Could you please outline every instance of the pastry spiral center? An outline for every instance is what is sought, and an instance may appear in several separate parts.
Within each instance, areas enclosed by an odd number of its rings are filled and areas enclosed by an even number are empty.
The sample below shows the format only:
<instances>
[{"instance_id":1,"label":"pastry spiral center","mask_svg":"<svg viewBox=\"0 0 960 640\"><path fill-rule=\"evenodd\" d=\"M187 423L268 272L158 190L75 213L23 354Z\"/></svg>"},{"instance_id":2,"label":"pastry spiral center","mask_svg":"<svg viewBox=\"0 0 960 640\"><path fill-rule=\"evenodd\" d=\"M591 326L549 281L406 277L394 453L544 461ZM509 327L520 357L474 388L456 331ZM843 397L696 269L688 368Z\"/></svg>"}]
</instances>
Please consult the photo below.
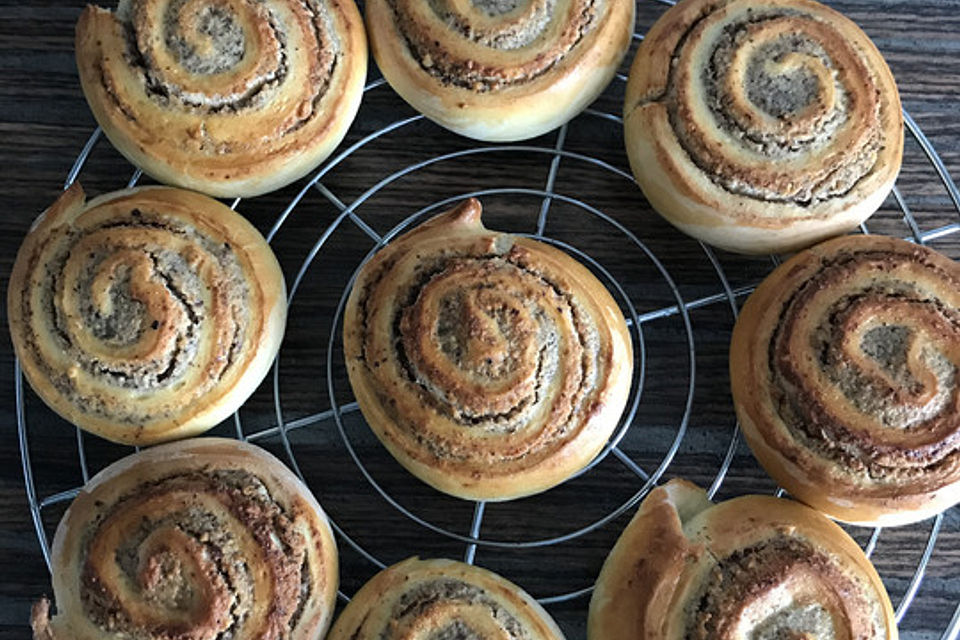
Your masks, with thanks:
<instances>
[{"instance_id":1,"label":"pastry spiral center","mask_svg":"<svg viewBox=\"0 0 960 640\"><path fill-rule=\"evenodd\" d=\"M166 45L174 52L182 66L194 74L207 75L221 73L235 66L242 59L246 47L244 31L228 1L211 3L207 0L178 0L171 3L165 13L164 27Z\"/></svg>"},{"instance_id":2,"label":"pastry spiral center","mask_svg":"<svg viewBox=\"0 0 960 640\"><path fill-rule=\"evenodd\" d=\"M874 299L868 297L850 305L846 311L838 314L844 335L836 346L830 345L831 354L827 368L832 379L840 386L861 412L878 416L882 426L904 429L949 410L950 391L955 388L956 365L936 346L937 336L956 332L956 328L947 326L925 306L905 301Z\"/></svg>"},{"instance_id":3,"label":"pastry spiral center","mask_svg":"<svg viewBox=\"0 0 960 640\"><path fill-rule=\"evenodd\" d=\"M451 406L460 405L458 410L466 418L478 418L488 414L504 414L516 408L524 399L534 393L541 357L536 338L541 334L537 316L543 315L523 300L522 296L505 288L515 278L524 278L524 273L511 265L504 265L499 269L491 269L482 263L463 261L454 264L430 281L420 292L416 301L405 313L401 323L404 345L417 378Z\"/></svg>"},{"instance_id":4,"label":"pastry spiral center","mask_svg":"<svg viewBox=\"0 0 960 640\"><path fill-rule=\"evenodd\" d=\"M445 354L452 360L462 362L464 366L489 378L501 377L509 371L509 367L505 366L510 355L510 344L516 339L524 342L524 336L532 332L532 324L522 309L509 298L491 292L472 290L461 296L450 296L444 302L446 309L445 317L438 317L437 338L444 347ZM459 305L459 313L454 317L451 311Z\"/></svg>"},{"instance_id":5,"label":"pastry spiral center","mask_svg":"<svg viewBox=\"0 0 960 640\"><path fill-rule=\"evenodd\" d=\"M38 335L51 335L51 344L37 340L27 343L59 391L89 412L140 425L182 413L243 364L241 350L252 314L247 307L257 295L245 281L242 258L228 245L172 218L133 208L107 222L60 229L45 249L45 265L35 294L26 299ZM131 392L157 395L140 397L140 401L116 400ZM184 387L176 402L164 394Z\"/></svg>"},{"instance_id":6,"label":"pastry spiral center","mask_svg":"<svg viewBox=\"0 0 960 640\"><path fill-rule=\"evenodd\" d=\"M158 620L168 619L172 615L185 615L193 619L201 616L203 607L212 608L218 606L216 593L223 591L225 586L218 574L208 571L203 562L203 549L196 541L176 527L167 526L153 530L141 544L138 550L138 561L135 578L145 603L152 608L157 608L156 616Z\"/></svg>"},{"instance_id":7,"label":"pastry spiral center","mask_svg":"<svg viewBox=\"0 0 960 640\"><path fill-rule=\"evenodd\" d=\"M746 3L728 3L692 23L675 50L665 94L647 99L665 103L675 137L694 163L717 184L731 193L761 200L806 206L844 195L873 171L882 143L877 81L857 48L824 19L792 9L755 8Z\"/></svg>"},{"instance_id":8,"label":"pastry spiral center","mask_svg":"<svg viewBox=\"0 0 960 640\"><path fill-rule=\"evenodd\" d=\"M810 443L827 438L828 445L817 446L826 457L843 459L853 471L866 470L877 480L940 464L957 450L960 421L960 389L957 384L960 367L960 315L934 293L928 266L905 256L874 253L825 262L819 271L786 303L770 346L770 362L781 418L799 436L810 432ZM932 280L947 276L934 268Z\"/></svg>"},{"instance_id":9,"label":"pastry spiral center","mask_svg":"<svg viewBox=\"0 0 960 640\"><path fill-rule=\"evenodd\" d=\"M173 475L118 500L87 536L82 595L86 615L104 630L136 636L141 631L200 640L246 632L257 637L273 637L296 624L300 609L296 604L310 595L303 590L306 555L305 539L285 511L270 499L259 479L243 472ZM267 567L263 572L250 569L258 566Z\"/></svg>"},{"instance_id":10,"label":"pastry spiral center","mask_svg":"<svg viewBox=\"0 0 960 640\"><path fill-rule=\"evenodd\" d=\"M443 18L451 28L457 31L470 40L494 49L513 50L530 45L535 39L541 36L543 31L548 24L555 9L556 0L432 0L437 16Z\"/></svg>"},{"instance_id":11,"label":"pastry spiral center","mask_svg":"<svg viewBox=\"0 0 960 640\"><path fill-rule=\"evenodd\" d=\"M416 618L408 617L398 625L390 640L512 640L505 630L495 619L491 618L489 607L482 604L471 604L447 602L436 602L425 605L419 612Z\"/></svg>"},{"instance_id":12,"label":"pastry spiral center","mask_svg":"<svg viewBox=\"0 0 960 640\"><path fill-rule=\"evenodd\" d=\"M58 324L67 343L76 347L79 361L90 372L113 374L121 384L140 371L157 387L170 378L177 379L196 354L200 335L197 328L206 322L209 311L216 320L232 321L224 308L205 309L202 303L207 282L224 277L216 266L202 265L203 257L187 247L179 251L161 247L155 234L152 242L136 231L114 229L104 233L94 232L77 243L65 265L57 293ZM143 363L150 361L165 363L162 370L143 371Z\"/></svg>"},{"instance_id":13,"label":"pastry spiral center","mask_svg":"<svg viewBox=\"0 0 960 640\"><path fill-rule=\"evenodd\" d=\"M578 336L574 311L569 302L540 278L516 265L500 260L477 260L464 258L451 260L416 293L412 304L403 311L399 327L411 377L426 389L430 396L441 402L445 411L467 425L485 424L491 429L513 431L518 420L537 408L545 398L543 386L560 370L578 387L582 374L577 363L584 349L580 340L562 340L561 336Z\"/></svg>"},{"instance_id":14,"label":"pastry spiral center","mask_svg":"<svg viewBox=\"0 0 960 640\"><path fill-rule=\"evenodd\" d=\"M804 110L817 108L822 112L830 112L833 108L833 85L822 83L824 79L832 80L827 69L817 57L794 53L788 53L778 58L772 56L762 60L755 61L750 65L744 82L751 102L763 111L774 117L783 119L800 117Z\"/></svg>"},{"instance_id":15,"label":"pastry spiral center","mask_svg":"<svg viewBox=\"0 0 960 640\"><path fill-rule=\"evenodd\" d=\"M782 149L787 137L795 137L793 145L818 142L813 132L823 133L830 128L829 118L838 119L846 95L842 86L837 85L828 52L816 40L801 32L792 18L780 18L749 25L745 28L727 35L729 41L718 46L714 54L711 71L715 74L721 69L729 69L722 87L715 86L715 116L721 118L730 117L741 129L770 146L777 145ZM725 106L719 92L721 88L730 103Z\"/></svg>"},{"instance_id":16,"label":"pastry spiral center","mask_svg":"<svg viewBox=\"0 0 960 640\"><path fill-rule=\"evenodd\" d=\"M90 330L95 337L112 346L128 345L137 341L141 337L143 320L159 321L161 308L171 305L170 296L152 285L150 274L152 264L148 257L136 251L127 250L118 252L93 267L95 274L88 279L90 304L88 317Z\"/></svg>"},{"instance_id":17,"label":"pastry spiral center","mask_svg":"<svg viewBox=\"0 0 960 640\"><path fill-rule=\"evenodd\" d=\"M766 616L754 630L740 636L752 640L804 640L827 639L846 640L850 636L842 629L837 627L834 619L827 610L818 604L810 604L805 606L801 605L786 609L775 610L772 614Z\"/></svg>"}]
</instances>

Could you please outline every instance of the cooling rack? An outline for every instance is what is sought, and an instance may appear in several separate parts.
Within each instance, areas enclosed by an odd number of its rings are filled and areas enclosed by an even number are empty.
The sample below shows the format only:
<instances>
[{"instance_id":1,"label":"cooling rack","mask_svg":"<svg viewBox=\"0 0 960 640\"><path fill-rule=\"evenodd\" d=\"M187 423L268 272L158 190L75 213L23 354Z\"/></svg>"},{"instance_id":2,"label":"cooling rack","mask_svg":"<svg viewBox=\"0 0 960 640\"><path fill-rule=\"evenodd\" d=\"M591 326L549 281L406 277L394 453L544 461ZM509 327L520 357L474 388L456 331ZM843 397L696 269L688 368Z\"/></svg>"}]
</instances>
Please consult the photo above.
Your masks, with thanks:
<instances>
[{"instance_id":1,"label":"cooling rack","mask_svg":"<svg viewBox=\"0 0 960 640\"><path fill-rule=\"evenodd\" d=\"M287 336L269 377L251 401L215 433L258 443L280 454L321 499L337 534L342 556L341 602L378 570L412 554L452 556L493 569L528 589L554 614L570 638L582 637L591 584L610 546L646 493L666 476L685 475L707 487L711 498L761 491L783 495L758 468L741 441L727 391L726 344L740 304L780 258L751 259L726 254L685 237L651 214L623 160L619 108L627 76L620 72L602 99L580 116L549 135L521 144L479 144L450 135L404 106L378 75L367 80L364 104L379 100L396 119L371 119L261 227L279 255L287 276L290 308ZM533 237L567 251L594 271L619 302L634 339L635 374L625 415L600 455L577 476L542 495L507 503L462 502L439 494L408 475L382 449L366 428L346 381L340 338L344 303L361 263L403 231L470 195L484 201L487 226ZM932 561L948 567L960 550L943 545L941 532L958 529L957 507L921 524L895 530L847 528L874 560L894 600L904 637L956 639L960 636L960 587L947 576L923 580ZM47 491L29 449L47 446L49 431L38 425L43 406L25 389L18 362L15 366L16 411L23 470L32 518L45 561L50 564L50 534L64 508L97 469L129 452L76 430L77 486ZM951 209L949 216L915 216L898 182L883 210L859 230L893 234L921 244L955 248L960 236L960 192L925 134L907 112L903 114L914 161L924 167L927 188L938 190ZM84 145L67 176L65 187L78 180L96 149L110 148L97 128ZM889 537L899 541L906 531L919 542L913 555L883 553ZM367 158L394 159L395 170L355 178ZM134 167L125 187L141 183L142 172ZM246 213L240 198L227 204ZM517 168L504 178L503 166Z\"/></svg>"}]
</instances>

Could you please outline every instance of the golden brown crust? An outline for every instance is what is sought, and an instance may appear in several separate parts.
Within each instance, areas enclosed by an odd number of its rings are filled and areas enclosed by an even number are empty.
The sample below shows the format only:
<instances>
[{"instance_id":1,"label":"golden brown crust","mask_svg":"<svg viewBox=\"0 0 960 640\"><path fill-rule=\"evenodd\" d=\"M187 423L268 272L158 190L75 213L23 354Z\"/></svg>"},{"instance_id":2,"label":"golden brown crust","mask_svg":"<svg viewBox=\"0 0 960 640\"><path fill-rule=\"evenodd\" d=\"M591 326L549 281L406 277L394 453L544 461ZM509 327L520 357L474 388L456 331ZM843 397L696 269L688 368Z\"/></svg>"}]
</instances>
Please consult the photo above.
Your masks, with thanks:
<instances>
[{"instance_id":1,"label":"golden brown crust","mask_svg":"<svg viewBox=\"0 0 960 640\"><path fill-rule=\"evenodd\" d=\"M713 506L699 487L676 479L650 493L613 548L600 572L590 605L588 632L589 640L644 640L811 637L821 640L897 640L893 609L879 576L855 542L836 525L812 509L789 500L763 496L744 496Z\"/></svg>"},{"instance_id":2,"label":"golden brown crust","mask_svg":"<svg viewBox=\"0 0 960 640\"><path fill-rule=\"evenodd\" d=\"M142 638L214 638L230 631L233 637L280 637L309 640L322 636L332 620L338 580L337 551L327 519L308 489L277 459L254 445L218 438L201 438L155 447L120 460L99 473L84 487L59 524L52 548L53 581L58 613L51 619L46 599L35 605L32 620L35 640L95 640L111 635Z\"/></svg>"},{"instance_id":3,"label":"golden brown crust","mask_svg":"<svg viewBox=\"0 0 960 640\"><path fill-rule=\"evenodd\" d=\"M443 0L429 3L418 0L373 0L366 3L366 21L372 52L387 81L407 102L430 119L462 135L482 140L505 141L531 138L562 125L591 103L611 80L631 41L635 9L633 0L519 0L506 12L502 3L480 0Z\"/></svg>"},{"instance_id":4,"label":"golden brown crust","mask_svg":"<svg viewBox=\"0 0 960 640\"><path fill-rule=\"evenodd\" d=\"M563 640L562 633L546 611L520 588L490 571L451 560L421 560L414 557L381 571L360 589L341 614L326 640L378 640L385 637L398 638L454 637L449 631L459 632L455 637L473 637L509 640Z\"/></svg>"},{"instance_id":5,"label":"golden brown crust","mask_svg":"<svg viewBox=\"0 0 960 640\"><path fill-rule=\"evenodd\" d=\"M199 0L124 0L116 12L88 5L76 27L77 62L84 94L100 126L117 149L141 169L162 182L222 197L253 196L277 189L305 175L328 156L344 136L359 107L367 65L367 44L361 17L352 0L312 0L306 3L275 0L259 3L218 3Z\"/></svg>"},{"instance_id":6,"label":"golden brown crust","mask_svg":"<svg viewBox=\"0 0 960 640\"><path fill-rule=\"evenodd\" d=\"M853 228L878 209L894 184L902 159L903 127L899 97L893 77L878 50L852 21L813 0L684 0L664 14L643 40L631 69L625 103L625 140L635 177L654 208L682 231L725 249L747 253L781 252L802 247Z\"/></svg>"},{"instance_id":7,"label":"golden brown crust","mask_svg":"<svg viewBox=\"0 0 960 640\"><path fill-rule=\"evenodd\" d=\"M618 423L629 392L633 361L630 338L622 314L607 290L588 270L567 255L540 242L487 230L480 223L480 203L472 199L425 223L391 243L361 269L344 313L345 358L352 387L362 412L375 433L399 462L421 479L444 492L470 499L500 500L535 493L554 486L585 466L601 449Z\"/></svg>"},{"instance_id":8,"label":"golden brown crust","mask_svg":"<svg viewBox=\"0 0 960 640\"><path fill-rule=\"evenodd\" d=\"M771 475L795 497L840 520L863 524L897 525L924 519L960 501L960 394L957 373L960 362L960 266L933 250L897 239L877 236L854 236L832 240L800 253L774 271L757 289L745 305L733 333L730 364L733 396L743 431L755 455Z\"/></svg>"},{"instance_id":9,"label":"golden brown crust","mask_svg":"<svg viewBox=\"0 0 960 640\"><path fill-rule=\"evenodd\" d=\"M149 444L195 434L211 428L235 411L258 386L276 355L285 326L286 304L283 276L271 249L253 226L223 204L200 194L164 187L148 187L109 193L87 202L79 184L72 185L36 222L19 250L8 289L8 313L12 341L24 373L36 393L61 416L80 427L114 441L132 444Z\"/></svg>"}]
</instances>

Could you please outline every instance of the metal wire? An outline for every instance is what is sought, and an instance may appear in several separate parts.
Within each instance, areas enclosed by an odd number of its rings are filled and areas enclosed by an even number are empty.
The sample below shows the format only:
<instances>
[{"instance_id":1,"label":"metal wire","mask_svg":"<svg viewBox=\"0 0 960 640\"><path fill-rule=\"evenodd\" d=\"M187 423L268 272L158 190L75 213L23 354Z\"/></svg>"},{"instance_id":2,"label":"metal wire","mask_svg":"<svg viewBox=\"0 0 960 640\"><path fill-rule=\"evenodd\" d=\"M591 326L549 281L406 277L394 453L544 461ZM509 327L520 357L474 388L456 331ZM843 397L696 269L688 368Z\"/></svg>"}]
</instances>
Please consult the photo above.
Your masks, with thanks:
<instances>
[{"instance_id":1,"label":"metal wire","mask_svg":"<svg viewBox=\"0 0 960 640\"><path fill-rule=\"evenodd\" d=\"M35 531L40 542L42 555L49 571L51 568L50 546L45 532L40 511L42 507L37 498L29 447L26 425L26 411L23 399L23 381L19 361L15 359L14 370L14 378L16 405L16 413L21 459L27 495Z\"/></svg>"},{"instance_id":2,"label":"metal wire","mask_svg":"<svg viewBox=\"0 0 960 640\"><path fill-rule=\"evenodd\" d=\"M533 237L558 245L590 265L606 279L619 298L637 344L639 361L627 413L601 454L582 473L586 473L610 455L638 478L639 487L628 499L588 525L558 535L530 540L500 540L482 534L486 503L476 502L467 534L450 531L410 511L381 486L363 464L342 418L359 410L355 402L339 404L334 381L334 357L339 347L336 337L345 301L357 272L342 293L327 345L327 387L331 409L287 421L283 413L278 356L272 371L275 425L250 433L244 430L239 411L234 416L235 437L249 442L278 436L293 470L303 478L289 434L295 430L332 421L357 468L384 501L425 530L464 543L464 562L473 563L480 549L534 550L574 539L605 526L634 506L659 480L674 459L687 430L695 391L696 353L690 311L726 302L733 321L737 317L739 302L753 290L756 283L733 287L718 257L710 247L700 244L720 283L720 292L687 300L663 264L635 234L606 213L584 201L557 191L557 179L561 161L580 162L632 184L631 173L602 160L564 149L570 125L559 128L553 148L524 145L485 145L430 157L408 165L383 178L347 205L322 180L346 159L370 143L425 119L417 115L394 121L356 141L324 164L307 182L277 217L266 238L271 242L307 194L314 190L335 206L339 214L322 233L304 259L288 293L291 307L309 268L338 229L348 220L375 244L365 259L417 221L463 197L509 194L541 198ZM549 168L544 189L495 188L479 190L431 203L382 236L357 211L370 198L401 178L431 166L456 159L500 152L525 153L549 157ZM685 403L674 437L657 467L649 472L617 446L634 421L643 392L647 359L643 325L678 315L685 332L688 384ZM549 236L547 229L551 206L558 200L608 224L635 246L667 284L675 303L639 314L621 283L599 262L576 247ZM14 369L17 425L23 471L31 516L47 568L51 565L50 548L42 517L43 509L74 499L79 487L39 497L33 469L21 369L17 361ZM911 116L904 111L905 128L918 143L960 215L960 192L930 142ZM906 615L922 582L944 520L942 514L933 520L925 547L895 614L898 622ZM892 193L908 232L908 239L925 244L960 231L960 221L924 231L898 187ZM740 439L739 427L734 420L729 441L708 492L711 499L721 487L733 463ZM95 146L104 138L98 127L85 143L67 175L64 189L76 181ZM379 570L387 565L350 536L338 523L330 521L338 537ZM83 432L76 430L79 476L85 484L90 478ZM538 598L544 604L561 602L590 593L591 585L568 592ZM618 127L623 122L619 115L588 108L583 115ZM960 635L960 603L940 639L957 640ZM864 549L868 557L874 553L883 529L875 527ZM366 85L365 92L386 88L383 78L376 78ZM125 186L134 187L143 175L137 167ZM769 257L774 268L782 262L778 256ZM626 83L627 77L618 73L615 82ZM242 200L237 197L230 205L235 210ZM670 6L673 0L654 0ZM339 590L341 601L350 598ZM870 233L866 223L860 231ZM643 40L638 32L633 40Z\"/></svg>"},{"instance_id":3,"label":"metal wire","mask_svg":"<svg viewBox=\"0 0 960 640\"><path fill-rule=\"evenodd\" d=\"M475 504L474 514L470 529L470 538L479 539L481 526L485 507L485 501L477 501ZM464 562L468 564L473 564L475 559L477 544L470 542L467 546L464 556Z\"/></svg>"},{"instance_id":4,"label":"metal wire","mask_svg":"<svg viewBox=\"0 0 960 640\"><path fill-rule=\"evenodd\" d=\"M868 542L864 548L864 552L868 559L872 556L877 544L880 535L882 531L882 527L875 527Z\"/></svg>"},{"instance_id":5,"label":"metal wire","mask_svg":"<svg viewBox=\"0 0 960 640\"><path fill-rule=\"evenodd\" d=\"M947 628L942 636L941 640L956 640L960 635L960 604L958 604L951 620L948 624Z\"/></svg>"}]
</instances>

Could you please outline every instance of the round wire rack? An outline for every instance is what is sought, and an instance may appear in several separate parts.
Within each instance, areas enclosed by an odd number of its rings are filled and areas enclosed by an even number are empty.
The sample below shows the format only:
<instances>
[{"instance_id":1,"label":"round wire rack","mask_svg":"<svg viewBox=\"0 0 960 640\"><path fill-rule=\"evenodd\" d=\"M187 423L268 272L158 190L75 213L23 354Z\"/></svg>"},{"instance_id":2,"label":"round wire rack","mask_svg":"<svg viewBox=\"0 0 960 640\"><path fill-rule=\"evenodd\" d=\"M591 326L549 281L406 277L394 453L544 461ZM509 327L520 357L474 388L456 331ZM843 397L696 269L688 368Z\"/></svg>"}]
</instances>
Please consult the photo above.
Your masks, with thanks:
<instances>
[{"instance_id":1,"label":"round wire rack","mask_svg":"<svg viewBox=\"0 0 960 640\"><path fill-rule=\"evenodd\" d=\"M355 138L305 182L273 221L266 235L287 267L290 311L287 338L254 408L246 407L213 432L275 448L322 501L341 544L341 555L352 553L341 579L343 601L376 571L410 555L428 551L482 564L521 584L549 584L553 590L534 594L542 604L568 607L569 619L559 618L571 637L581 636L586 603L597 569L637 503L668 473L690 476L708 487L709 496L767 490L783 495L758 469L742 443L726 391L726 343L740 304L780 258L748 259L729 255L684 237L652 216L638 222L612 204L608 194L631 193L629 206L645 206L621 156L595 151L606 140L619 140L622 123L616 109L627 78L621 72L600 102L557 131L527 144L491 145L463 141L415 114L380 123ZM403 231L471 195L482 199L501 227L556 245L590 267L617 299L633 335L635 373L625 414L600 455L575 477L540 496L506 503L469 503L441 495L403 472L369 434L346 382L340 338L344 303L361 263ZM58 514L106 460L90 462L88 452L95 438L76 429L78 477L74 487L43 493L29 446L45 446L46 433L26 413L46 410L26 391L18 362L15 366L16 412L24 478L33 522L45 561L50 567L50 532ZM877 566L896 603L896 621L901 624L914 602L932 560L942 553L947 564L960 550L936 546L945 526L957 528L957 507L912 528L920 547L915 558L894 557ZM885 212L870 220L881 231L926 245L960 236L960 218L927 228L915 217L899 185L894 187ZM960 216L960 192L931 143L906 111L905 124L919 160L955 216ZM960 588L948 579L933 588L931 610L940 611L943 630L915 636L956 640L960 635ZM364 157L382 156L385 148L395 154L397 167L345 199L334 190ZM847 528L876 563L885 544L882 529ZM77 180L95 149L104 145L99 128L88 139L67 176L65 187ZM500 166L517 162L519 175L485 184L482 166ZM388 144L392 136L421 131L431 142L413 150ZM418 203L393 216L379 216L378 202L391 190L390 199ZM364 98L396 99L382 78L371 77ZM426 198L421 182L445 184L445 197ZM339 484L362 496L361 505L337 499ZM321 231L309 212L323 207L331 216ZM280 239L286 233L304 257L297 263ZM703 388L710 404L701 413L694 399ZM126 187L141 182L141 170L134 169ZM302 381L305 375L313 379L306 402ZM687 257L677 266L668 259L676 251ZM130 451L114 447L108 456L115 459ZM578 501L585 491L604 500ZM379 545L369 531L388 536ZM724 482L742 467L737 482ZM700 264L699 273L690 273L689 264Z\"/></svg>"}]
</instances>

